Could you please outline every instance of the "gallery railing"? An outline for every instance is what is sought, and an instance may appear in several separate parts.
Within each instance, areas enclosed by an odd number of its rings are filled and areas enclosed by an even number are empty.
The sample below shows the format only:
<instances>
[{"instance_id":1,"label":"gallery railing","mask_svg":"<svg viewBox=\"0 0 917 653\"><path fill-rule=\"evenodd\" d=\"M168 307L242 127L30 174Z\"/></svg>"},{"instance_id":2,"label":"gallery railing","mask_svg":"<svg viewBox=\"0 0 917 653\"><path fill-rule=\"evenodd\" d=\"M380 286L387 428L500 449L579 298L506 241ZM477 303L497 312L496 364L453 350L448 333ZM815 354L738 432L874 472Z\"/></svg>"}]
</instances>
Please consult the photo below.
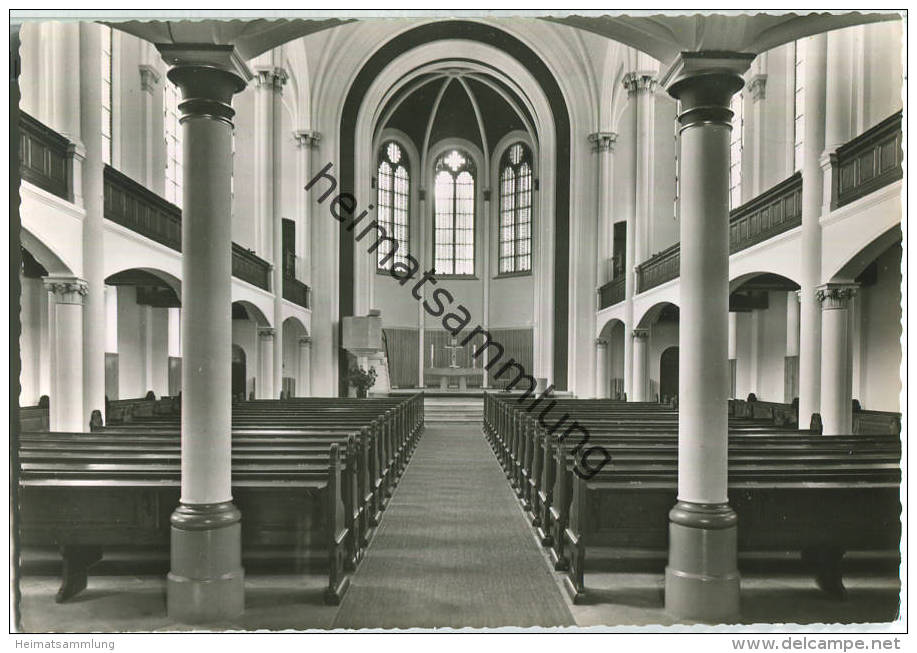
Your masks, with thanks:
<instances>
[{"instance_id":1,"label":"gallery railing","mask_svg":"<svg viewBox=\"0 0 917 653\"><path fill-rule=\"evenodd\" d=\"M67 201L73 201L72 176L73 149L69 140L41 122L24 112L20 112L19 127L19 162L21 179L32 184Z\"/></svg>"},{"instance_id":2,"label":"gallery railing","mask_svg":"<svg viewBox=\"0 0 917 653\"><path fill-rule=\"evenodd\" d=\"M283 283L282 294L283 298L305 308L310 308L310 290L309 286L294 278L284 276Z\"/></svg>"},{"instance_id":3,"label":"gallery railing","mask_svg":"<svg viewBox=\"0 0 917 653\"><path fill-rule=\"evenodd\" d=\"M612 306L624 300L625 296L625 279L623 275L605 284L598 289L599 297L599 308L602 309Z\"/></svg>"},{"instance_id":4,"label":"gallery railing","mask_svg":"<svg viewBox=\"0 0 917 653\"><path fill-rule=\"evenodd\" d=\"M899 111L837 149L831 156L832 174L832 209L844 206L902 178L903 174L902 165L903 158L902 143L902 112Z\"/></svg>"},{"instance_id":5,"label":"gallery railing","mask_svg":"<svg viewBox=\"0 0 917 653\"><path fill-rule=\"evenodd\" d=\"M181 227L182 213L180 209L124 174L109 166L104 167L104 217L150 239L177 251L181 251ZM232 276L270 292L271 265L250 251L233 242L232 247Z\"/></svg>"},{"instance_id":6,"label":"gallery railing","mask_svg":"<svg viewBox=\"0 0 917 653\"><path fill-rule=\"evenodd\" d=\"M731 211L729 228L730 234L730 254L740 251L800 225L802 216L802 178L799 172L760 194L755 198Z\"/></svg>"}]
</instances>

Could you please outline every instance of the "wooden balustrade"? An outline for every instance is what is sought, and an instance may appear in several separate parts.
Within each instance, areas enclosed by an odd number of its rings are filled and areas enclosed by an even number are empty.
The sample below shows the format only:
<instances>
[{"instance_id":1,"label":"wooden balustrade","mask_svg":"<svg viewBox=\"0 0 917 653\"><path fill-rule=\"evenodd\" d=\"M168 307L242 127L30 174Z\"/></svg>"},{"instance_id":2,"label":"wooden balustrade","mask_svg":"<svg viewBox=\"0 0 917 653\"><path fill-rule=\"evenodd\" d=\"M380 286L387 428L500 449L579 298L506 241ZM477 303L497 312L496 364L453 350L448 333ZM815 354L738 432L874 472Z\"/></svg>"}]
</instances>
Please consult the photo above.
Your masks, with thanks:
<instances>
[{"instance_id":1,"label":"wooden balustrade","mask_svg":"<svg viewBox=\"0 0 917 653\"><path fill-rule=\"evenodd\" d=\"M259 257L252 251L242 247L236 243L232 243L232 276L270 292L271 265Z\"/></svg>"},{"instance_id":2,"label":"wooden balustrade","mask_svg":"<svg viewBox=\"0 0 917 653\"><path fill-rule=\"evenodd\" d=\"M20 111L19 130L19 156L20 174L22 179L67 201L73 201L73 173L72 168L73 150L70 141L65 137L26 113Z\"/></svg>"},{"instance_id":3,"label":"wooden balustrade","mask_svg":"<svg viewBox=\"0 0 917 653\"><path fill-rule=\"evenodd\" d=\"M835 209L846 205L902 178L903 174L902 165L903 158L902 143L902 112L899 111L847 143L839 147L831 157L832 173L832 193L831 208Z\"/></svg>"},{"instance_id":4,"label":"wooden balustrade","mask_svg":"<svg viewBox=\"0 0 917 653\"><path fill-rule=\"evenodd\" d=\"M637 292L642 292L678 277L680 272L680 243L677 243L654 255L637 267Z\"/></svg>"},{"instance_id":5,"label":"wooden balustrade","mask_svg":"<svg viewBox=\"0 0 917 653\"><path fill-rule=\"evenodd\" d=\"M158 195L107 164L104 169L104 217L133 231L177 251L181 251L181 210Z\"/></svg>"},{"instance_id":6,"label":"wooden balustrade","mask_svg":"<svg viewBox=\"0 0 917 653\"><path fill-rule=\"evenodd\" d=\"M106 166L104 173L104 217L131 230L177 251L181 251L181 209L110 166ZM270 292L271 265L252 252L233 242L232 247L232 276Z\"/></svg>"},{"instance_id":7,"label":"wooden balustrade","mask_svg":"<svg viewBox=\"0 0 917 653\"><path fill-rule=\"evenodd\" d=\"M605 284L598 289L599 297L599 308L602 309L612 306L624 300L625 296L625 278L620 276Z\"/></svg>"},{"instance_id":8,"label":"wooden balustrade","mask_svg":"<svg viewBox=\"0 0 917 653\"><path fill-rule=\"evenodd\" d=\"M802 211L802 178L799 172L767 190L748 202L731 211L729 228L730 234L730 254L737 252L769 239L779 234L801 225Z\"/></svg>"},{"instance_id":9,"label":"wooden balustrade","mask_svg":"<svg viewBox=\"0 0 917 653\"><path fill-rule=\"evenodd\" d=\"M282 294L283 298L305 308L310 308L309 302L310 298L310 287L294 278L284 276L283 283Z\"/></svg>"}]
</instances>

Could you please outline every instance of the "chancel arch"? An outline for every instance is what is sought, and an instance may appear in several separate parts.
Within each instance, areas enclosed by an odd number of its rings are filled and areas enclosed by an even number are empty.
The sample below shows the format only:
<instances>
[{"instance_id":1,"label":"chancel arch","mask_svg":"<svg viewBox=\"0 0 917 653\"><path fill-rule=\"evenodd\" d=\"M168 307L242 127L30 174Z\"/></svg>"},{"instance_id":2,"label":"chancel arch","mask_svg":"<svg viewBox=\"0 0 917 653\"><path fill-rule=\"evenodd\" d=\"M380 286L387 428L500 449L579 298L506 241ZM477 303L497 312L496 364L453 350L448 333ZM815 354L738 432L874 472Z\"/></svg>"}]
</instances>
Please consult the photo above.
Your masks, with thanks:
<instances>
[{"instance_id":1,"label":"chancel arch","mask_svg":"<svg viewBox=\"0 0 917 653\"><path fill-rule=\"evenodd\" d=\"M510 90L517 99L520 129L534 133L538 145L534 167L540 171L536 221L541 225L542 245L534 252L531 309L536 317L523 327L531 332L534 374L552 379L558 388L566 387L567 310L565 284L558 281L566 276L569 196L565 190L560 190L560 204L555 205L556 190L565 188L570 168L557 162L558 139L563 142L560 152L569 153L568 114L556 81L538 57L520 41L493 27L456 21L421 26L395 38L380 49L364 67L351 87L341 118L341 184L343 188L368 189L371 172L365 157L386 114L386 103L411 83L429 95L433 104L444 83L418 84L419 77L452 67L460 70L477 99L484 93L499 95ZM387 311L377 300L375 266L354 242L345 236L342 240L341 271L344 276L352 251L354 276L352 280L341 279L341 314L364 314L371 308L382 308L383 317L402 311ZM429 215L433 189L422 187L421 211ZM468 112L475 123L475 139L480 139L482 116L472 107ZM485 325L500 320L481 311L478 315ZM563 222L563 237L554 238L555 221ZM484 136L489 143L497 142L504 134ZM464 56L460 62L453 59L460 48ZM465 87L454 79L444 93L451 87ZM491 149L488 145L482 159L489 159ZM556 362L562 376L552 374ZM488 84L474 81L475 77L486 78ZM426 161L431 155L421 151L421 159ZM555 258L561 262L560 269L555 269ZM434 131L431 141L438 142ZM558 297L563 301L554 308ZM427 242L428 234L420 235ZM489 183L489 171L484 178Z\"/></svg>"}]
</instances>

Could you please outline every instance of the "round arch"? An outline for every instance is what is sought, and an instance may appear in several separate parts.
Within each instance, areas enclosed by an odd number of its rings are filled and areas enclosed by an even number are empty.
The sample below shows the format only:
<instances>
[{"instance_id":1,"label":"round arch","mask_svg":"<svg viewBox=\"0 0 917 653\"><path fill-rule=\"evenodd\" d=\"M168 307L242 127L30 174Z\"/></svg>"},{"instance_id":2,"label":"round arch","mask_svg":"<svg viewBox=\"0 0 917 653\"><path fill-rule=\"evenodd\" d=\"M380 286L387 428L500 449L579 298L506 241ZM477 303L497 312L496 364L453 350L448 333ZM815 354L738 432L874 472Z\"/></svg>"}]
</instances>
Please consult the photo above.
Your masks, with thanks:
<instances>
[{"instance_id":1,"label":"round arch","mask_svg":"<svg viewBox=\"0 0 917 653\"><path fill-rule=\"evenodd\" d=\"M679 308L677 304L667 301L662 301L654 304L644 311L644 312L637 322L637 328L649 328L654 324L669 311L675 310L677 315Z\"/></svg>"},{"instance_id":2,"label":"round arch","mask_svg":"<svg viewBox=\"0 0 917 653\"><path fill-rule=\"evenodd\" d=\"M251 302L246 300L236 300L232 302L233 306L240 306L244 311L248 319L256 323L260 327L269 327L272 325L263 311L258 306Z\"/></svg>"},{"instance_id":3,"label":"round arch","mask_svg":"<svg viewBox=\"0 0 917 653\"><path fill-rule=\"evenodd\" d=\"M49 276L71 276L75 274L73 267L65 262L61 256L24 227L20 228L20 238L21 246L27 250L44 269L48 272Z\"/></svg>"},{"instance_id":4,"label":"round arch","mask_svg":"<svg viewBox=\"0 0 917 653\"><path fill-rule=\"evenodd\" d=\"M181 300L181 280L172 274L162 269L151 267L129 267L127 268L117 269L108 273L105 279L105 285L153 285L157 280L168 287L174 292L180 304Z\"/></svg>"},{"instance_id":5,"label":"round arch","mask_svg":"<svg viewBox=\"0 0 917 653\"><path fill-rule=\"evenodd\" d=\"M827 276L828 281L832 283L839 282L852 282L878 257L896 243L903 240L902 225L898 224L883 233L871 241L843 263L837 270Z\"/></svg>"}]
</instances>

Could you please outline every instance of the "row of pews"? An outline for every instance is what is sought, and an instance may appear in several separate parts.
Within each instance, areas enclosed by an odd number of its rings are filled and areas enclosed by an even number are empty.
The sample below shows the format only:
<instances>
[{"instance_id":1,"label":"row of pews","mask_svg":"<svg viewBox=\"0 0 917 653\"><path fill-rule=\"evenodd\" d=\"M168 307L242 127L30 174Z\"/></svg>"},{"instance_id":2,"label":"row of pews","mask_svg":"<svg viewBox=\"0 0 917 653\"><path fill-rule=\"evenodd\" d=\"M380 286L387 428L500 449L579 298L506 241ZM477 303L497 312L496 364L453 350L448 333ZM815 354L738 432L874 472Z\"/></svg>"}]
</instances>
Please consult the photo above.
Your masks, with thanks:
<instances>
[{"instance_id":1,"label":"row of pews","mask_svg":"<svg viewBox=\"0 0 917 653\"><path fill-rule=\"evenodd\" d=\"M286 570L327 576L326 603L339 603L424 429L423 393L404 399L306 399L241 402L232 407L232 500L242 512L242 549L244 565L279 559ZM179 503L181 472L180 415L162 412L82 433L22 431L18 440L20 544L25 547L58 547L62 558L62 582L56 598L59 602L71 598L86 588L90 566L101 559L106 550L169 551L171 513Z\"/></svg>"},{"instance_id":2,"label":"row of pews","mask_svg":"<svg viewBox=\"0 0 917 653\"><path fill-rule=\"evenodd\" d=\"M678 413L672 406L651 403L558 399L556 408L589 430L589 447L602 446L611 459L597 474L583 473L581 443L575 434L551 433L515 399L485 394L484 429L487 438L557 570L565 573L565 585L576 604L588 599L587 574L594 571L633 570L653 559L652 570L660 572L668 550L669 515L676 503L678 475ZM737 514L740 566L762 554L793 554L824 592L838 599L845 596L842 559L847 551L872 552L892 561L898 555L900 535L901 438L884 433L825 437L811 430L794 430L781 416L765 418L730 410L728 501Z\"/></svg>"}]
</instances>

